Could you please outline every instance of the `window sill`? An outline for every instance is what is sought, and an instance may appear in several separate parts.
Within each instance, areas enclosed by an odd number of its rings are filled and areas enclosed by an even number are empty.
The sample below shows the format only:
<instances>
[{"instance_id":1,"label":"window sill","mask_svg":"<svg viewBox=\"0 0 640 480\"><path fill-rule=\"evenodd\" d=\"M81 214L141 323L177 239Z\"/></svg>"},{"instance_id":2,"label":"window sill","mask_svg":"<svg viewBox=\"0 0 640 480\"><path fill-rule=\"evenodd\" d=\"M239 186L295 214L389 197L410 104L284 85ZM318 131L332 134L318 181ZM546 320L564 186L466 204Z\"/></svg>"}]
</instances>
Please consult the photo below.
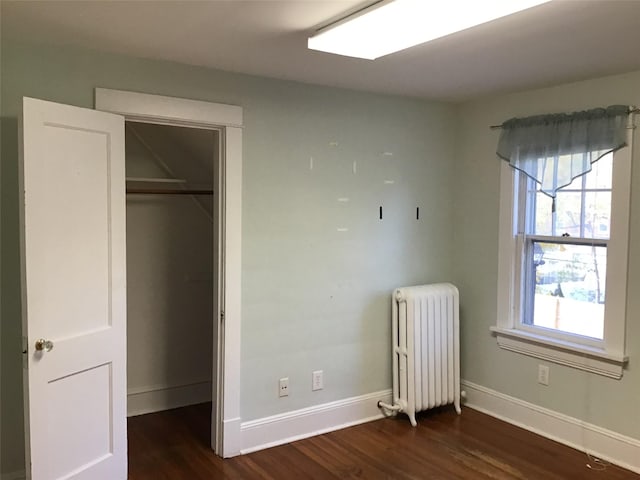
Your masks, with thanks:
<instances>
[{"instance_id":1,"label":"window sill","mask_svg":"<svg viewBox=\"0 0 640 480\"><path fill-rule=\"evenodd\" d=\"M490 329L495 335L499 346L504 349L534 357L616 379L621 379L623 375L623 369L629 357L610 354L601 349L576 344L538 335L520 330L491 327Z\"/></svg>"}]
</instances>

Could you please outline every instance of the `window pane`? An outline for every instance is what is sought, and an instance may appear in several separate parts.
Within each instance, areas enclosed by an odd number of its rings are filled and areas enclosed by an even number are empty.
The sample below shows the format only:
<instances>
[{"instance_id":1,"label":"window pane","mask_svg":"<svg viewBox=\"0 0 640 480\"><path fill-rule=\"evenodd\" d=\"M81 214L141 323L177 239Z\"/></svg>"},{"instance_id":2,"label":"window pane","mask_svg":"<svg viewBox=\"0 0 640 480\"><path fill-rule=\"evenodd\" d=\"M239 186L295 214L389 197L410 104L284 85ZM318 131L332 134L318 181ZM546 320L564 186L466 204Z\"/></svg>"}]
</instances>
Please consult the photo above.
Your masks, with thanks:
<instances>
[{"instance_id":1,"label":"window pane","mask_svg":"<svg viewBox=\"0 0 640 480\"><path fill-rule=\"evenodd\" d=\"M536 200L534 234L541 235L553 235L552 224L553 217L552 214L552 198L541 192L536 192Z\"/></svg>"},{"instance_id":2,"label":"window pane","mask_svg":"<svg viewBox=\"0 0 640 480\"><path fill-rule=\"evenodd\" d=\"M555 235L560 236L567 234L573 237L581 237L581 193L577 192L570 192L558 191L556 198L556 230Z\"/></svg>"},{"instance_id":3,"label":"window pane","mask_svg":"<svg viewBox=\"0 0 640 480\"><path fill-rule=\"evenodd\" d=\"M613 165L612 161L613 155L609 154L592 164L592 170L586 175L586 189L612 189L612 171Z\"/></svg>"},{"instance_id":4,"label":"window pane","mask_svg":"<svg viewBox=\"0 0 640 480\"><path fill-rule=\"evenodd\" d=\"M584 238L597 238L608 239L610 234L611 191L606 192L589 192L585 193L585 219Z\"/></svg>"},{"instance_id":5,"label":"window pane","mask_svg":"<svg viewBox=\"0 0 640 480\"><path fill-rule=\"evenodd\" d=\"M536 242L531 242L532 253L529 257L533 264L529 271L535 274L534 286L533 297L529 304L533 306L533 315L529 322L538 326L599 339L603 339L606 265L606 247Z\"/></svg>"}]
</instances>

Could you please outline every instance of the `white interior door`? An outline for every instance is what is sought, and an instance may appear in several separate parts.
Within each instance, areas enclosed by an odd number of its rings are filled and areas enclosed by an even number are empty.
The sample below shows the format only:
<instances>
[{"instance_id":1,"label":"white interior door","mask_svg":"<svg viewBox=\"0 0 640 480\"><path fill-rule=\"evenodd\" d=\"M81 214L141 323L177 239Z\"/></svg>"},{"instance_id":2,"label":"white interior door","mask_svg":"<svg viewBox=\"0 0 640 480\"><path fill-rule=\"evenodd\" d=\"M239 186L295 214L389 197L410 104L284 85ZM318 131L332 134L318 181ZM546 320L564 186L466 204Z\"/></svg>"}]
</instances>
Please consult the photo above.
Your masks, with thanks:
<instances>
[{"instance_id":1,"label":"white interior door","mask_svg":"<svg viewBox=\"0 0 640 480\"><path fill-rule=\"evenodd\" d=\"M127 476L126 415L126 320L124 118L117 115L26 98L23 104L21 170L21 243L24 347L25 353L25 413L27 446L27 470L33 480L65 479L124 480Z\"/></svg>"}]
</instances>

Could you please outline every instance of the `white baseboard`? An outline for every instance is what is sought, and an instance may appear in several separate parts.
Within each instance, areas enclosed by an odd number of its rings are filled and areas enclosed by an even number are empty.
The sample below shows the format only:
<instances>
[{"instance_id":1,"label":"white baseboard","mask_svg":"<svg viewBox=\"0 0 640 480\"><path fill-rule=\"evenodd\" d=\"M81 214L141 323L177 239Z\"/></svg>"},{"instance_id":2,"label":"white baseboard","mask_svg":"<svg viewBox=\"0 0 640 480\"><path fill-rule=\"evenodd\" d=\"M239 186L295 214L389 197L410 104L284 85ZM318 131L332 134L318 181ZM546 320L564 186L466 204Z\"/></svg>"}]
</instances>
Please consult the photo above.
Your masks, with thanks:
<instances>
[{"instance_id":1,"label":"white baseboard","mask_svg":"<svg viewBox=\"0 0 640 480\"><path fill-rule=\"evenodd\" d=\"M471 382L463 380L461 384L466 392L466 399L465 406L469 407L581 451L586 451L595 456L611 463L640 474L640 440L623 435L580 420L501 393Z\"/></svg>"},{"instance_id":2,"label":"white baseboard","mask_svg":"<svg viewBox=\"0 0 640 480\"><path fill-rule=\"evenodd\" d=\"M0 475L0 480L24 480L26 477L26 473L24 470L8 473L4 473Z\"/></svg>"},{"instance_id":3,"label":"white baseboard","mask_svg":"<svg viewBox=\"0 0 640 480\"><path fill-rule=\"evenodd\" d=\"M255 451L275 446L378 419L384 416L377 406L377 401L392 402L392 390L381 391L319 405L242 423L241 428L242 446L241 453L245 454Z\"/></svg>"},{"instance_id":4,"label":"white baseboard","mask_svg":"<svg viewBox=\"0 0 640 480\"><path fill-rule=\"evenodd\" d=\"M158 385L128 389L127 402L127 416L133 416L156 412L189 405L211 401L212 398L211 381L204 381L178 385Z\"/></svg>"}]
</instances>

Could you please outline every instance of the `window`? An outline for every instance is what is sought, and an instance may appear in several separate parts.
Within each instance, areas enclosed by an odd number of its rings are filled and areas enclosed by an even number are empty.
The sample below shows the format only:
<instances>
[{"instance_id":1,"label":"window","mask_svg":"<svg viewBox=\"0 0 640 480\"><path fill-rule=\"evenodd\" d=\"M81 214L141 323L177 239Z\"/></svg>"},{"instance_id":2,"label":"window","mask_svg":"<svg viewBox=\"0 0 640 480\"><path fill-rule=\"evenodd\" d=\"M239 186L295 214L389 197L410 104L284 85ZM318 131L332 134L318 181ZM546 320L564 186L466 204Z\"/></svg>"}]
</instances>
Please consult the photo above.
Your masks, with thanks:
<instances>
[{"instance_id":1,"label":"window","mask_svg":"<svg viewBox=\"0 0 640 480\"><path fill-rule=\"evenodd\" d=\"M540 191L538 183L503 161L501 179L498 308L498 325L493 329L502 348L620 379L626 360L624 346L631 159L631 146L629 138L629 146L608 154L593 164L590 172L574 179L571 184L557 190L555 199ZM556 170L563 162L555 162Z\"/></svg>"},{"instance_id":2,"label":"window","mask_svg":"<svg viewBox=\"0 0 640 480\"><path fill-rule=\"evenodd\" d=\"M523 251L523 266L520 278L523 295L522 329L533 331L543 327L545 334L581 343L598 345L604 338L604 311L606 292L607 250L610 232L613 154L608 154L594 164L591 172L574 179L571 184L558 191L555 200L540 191L536 182L524 175L520 175L518 190L520 210L518 223Z\"/></svg>"}]
</instances>

